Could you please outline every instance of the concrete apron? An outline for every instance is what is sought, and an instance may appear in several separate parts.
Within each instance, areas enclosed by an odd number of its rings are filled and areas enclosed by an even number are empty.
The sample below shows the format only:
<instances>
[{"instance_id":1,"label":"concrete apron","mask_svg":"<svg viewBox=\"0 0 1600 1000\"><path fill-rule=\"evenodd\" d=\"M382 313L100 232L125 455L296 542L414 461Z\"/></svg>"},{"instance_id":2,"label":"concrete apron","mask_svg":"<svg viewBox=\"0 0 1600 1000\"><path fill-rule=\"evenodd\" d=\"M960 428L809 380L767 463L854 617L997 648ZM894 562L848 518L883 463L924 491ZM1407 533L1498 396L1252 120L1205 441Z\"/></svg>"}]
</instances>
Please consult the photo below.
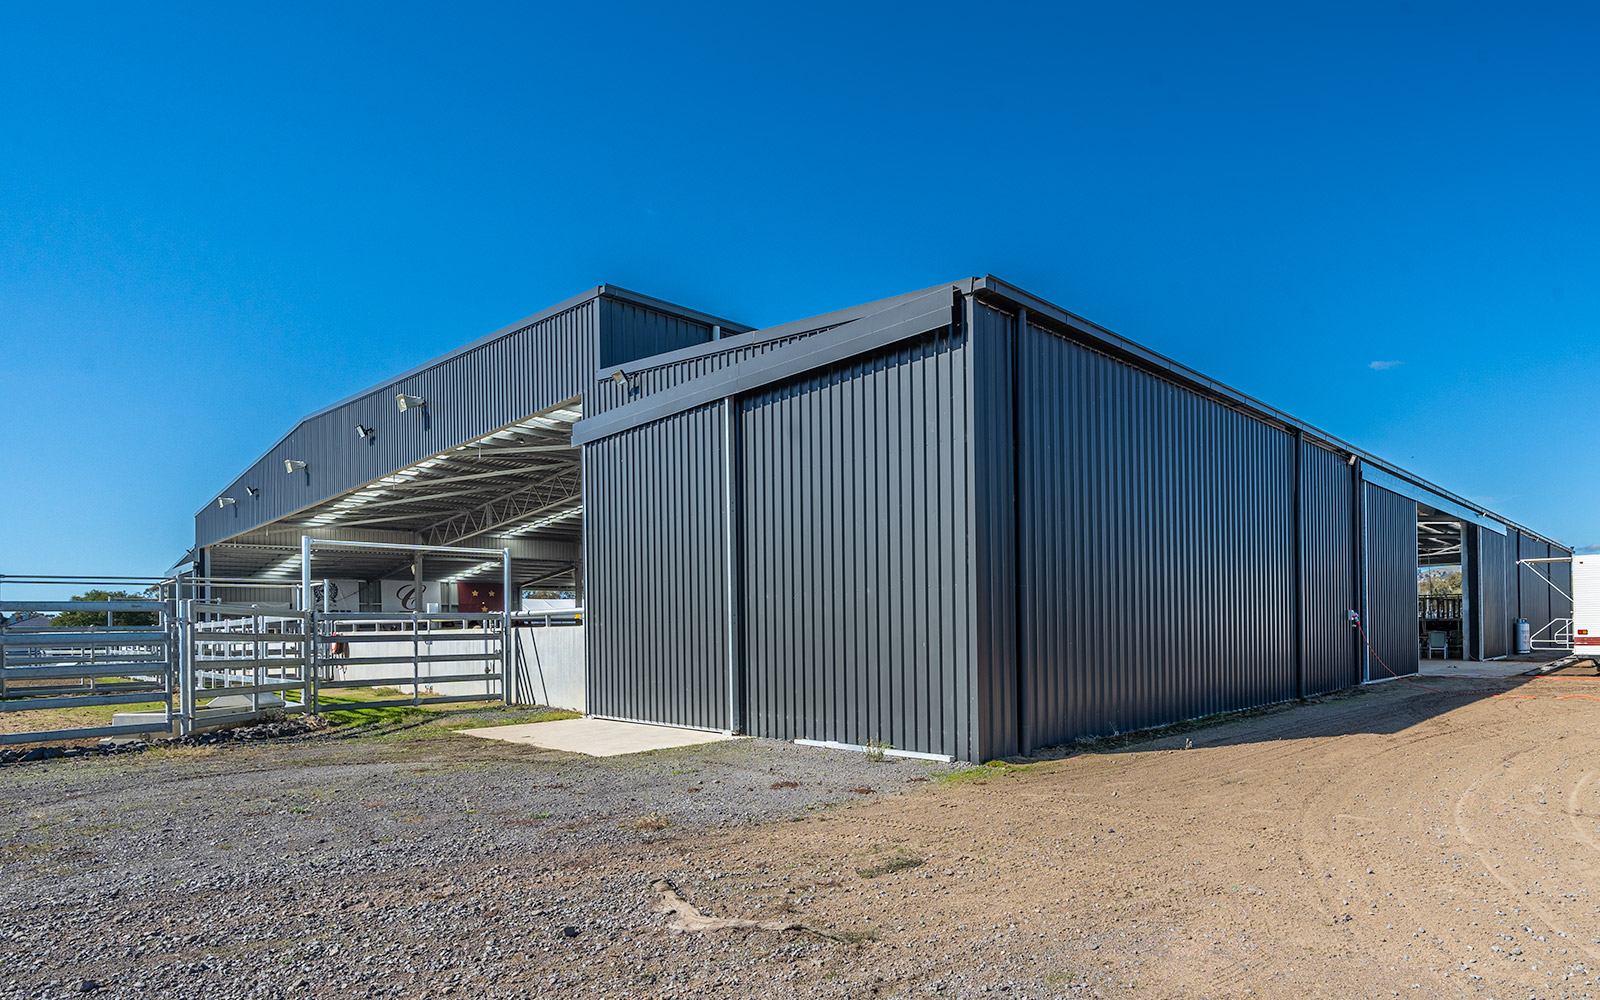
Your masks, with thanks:
<instances>
[{"instance_id":1,"label":"concrete apron","mask_svg":"<svg viewBox=\"0 0 1600 1000\"><path fill-rule=\"evenodd\" d=\"M1536 672L1542 664L1519 660L1474 661L1429 659L1424 658L1420 663L1419 676L1446 677L1494 678L1506 678Z\"/></svg>"},{"instance_id":2,"label":"concrete apron","mask_svg":"<svg viewBox=\"0 0 1600 1000\"><path fill-rule=\"evenodd\" d=\"M600 757L607 757L723 741L734 738L720 733L663 726L585 718L460 730L460 734Z\"/></svg>"}]
</instances>

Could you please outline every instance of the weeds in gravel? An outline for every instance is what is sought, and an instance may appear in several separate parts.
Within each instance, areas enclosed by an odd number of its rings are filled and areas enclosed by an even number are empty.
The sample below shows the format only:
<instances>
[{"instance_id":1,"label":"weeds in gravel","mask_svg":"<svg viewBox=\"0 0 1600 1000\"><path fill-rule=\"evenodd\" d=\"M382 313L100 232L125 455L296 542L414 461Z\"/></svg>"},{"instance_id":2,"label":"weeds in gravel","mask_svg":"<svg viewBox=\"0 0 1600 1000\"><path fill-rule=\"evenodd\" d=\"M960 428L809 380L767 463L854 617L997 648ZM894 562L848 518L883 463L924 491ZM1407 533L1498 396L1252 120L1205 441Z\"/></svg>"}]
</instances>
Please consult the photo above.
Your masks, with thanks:
<instances>
[{"instance_id":1,"label":"weeds in gravel","mask_svg":"<svg viewBox=\"0 0 1600 1000\"><path fill-rule=\"evenodd\" d=\"M906 853L899 853L895 856L868 867L855 870L860 878L869 879L883 875L918 868L926 863L926 859L918 856Z\"/></svg>"},{"instance_id":2,"label":"weeds in gravel","mask_svg":"<svg viewBox=\"0 0 1600 1000\"><path fill-rule=\"evenodd\" d=\"M877 931L870 929L852 929L833 930L832 934L838 941L848 944L859 944L876 940L880 937Z\"/></svg>"},{"instance_id":3,"label":"weeds in gravel","mask_svg":"<svg viewBox=\"0 0 1600 1000\"><path fill-rule=\"evenodd\" d=\"M635 818L621 824L623 828L642 832L662 830L670 826L672 821L660 815L652 813L647 815Z\"/></svg>"},{"instance_id":4,"label":"weeds in gravel","mask_svg":"<svg viewBox=\"0 0 1600 1000\"><path fill-rule=\"evenodd\" d=\"M799 787L799 783L791 780L780 781L774 782L769 786L771 790L775 790Z\"/></svg>"}]
</instances>

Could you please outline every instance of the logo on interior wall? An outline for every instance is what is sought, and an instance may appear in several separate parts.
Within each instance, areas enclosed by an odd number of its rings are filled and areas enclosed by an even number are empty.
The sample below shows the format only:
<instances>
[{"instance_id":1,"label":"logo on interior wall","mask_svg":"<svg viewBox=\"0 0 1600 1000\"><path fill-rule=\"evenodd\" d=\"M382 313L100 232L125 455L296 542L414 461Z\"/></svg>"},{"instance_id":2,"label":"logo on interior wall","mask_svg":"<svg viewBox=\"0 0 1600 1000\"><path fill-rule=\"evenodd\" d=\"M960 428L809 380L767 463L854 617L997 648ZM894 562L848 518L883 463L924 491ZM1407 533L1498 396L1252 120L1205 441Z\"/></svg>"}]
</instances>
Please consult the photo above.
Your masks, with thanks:
<instances>
[{"instance_id":1,"label":"logo on interior wall","mask_svg":"<svg viewBox=\"0 0 1600 1000\"><path fill-rule=\"evenodd\" d=\"M392 612L413 612L426 611L428 603L439 603L442 589L439 583L432 581L423 581L420 594L414 580L387 580L382 582L382 610Z\"/></svg>"},{"instance_id":2,"label":"logo on interior wall","mask_svg":"<svg viewBox=\"0 0 1600 1000\"><path fill-rule=\"evenodd\" d=\"M457 583L457 605L460 612L475 613L503 612L505 606L500 584L486 582L468 583Z\"/></svg>"},{"instance_id":3,"label":"logo on interior wall","mask_svg":"<svg viewBox=\"0 0 1600 1000\"><path fill-rule=\"evenodd\" d=\"M361 581L348 579L325 579L315 583L312 590L312 609L338 612L355 612L360 611Z\"/></svg>"}]
</instances>

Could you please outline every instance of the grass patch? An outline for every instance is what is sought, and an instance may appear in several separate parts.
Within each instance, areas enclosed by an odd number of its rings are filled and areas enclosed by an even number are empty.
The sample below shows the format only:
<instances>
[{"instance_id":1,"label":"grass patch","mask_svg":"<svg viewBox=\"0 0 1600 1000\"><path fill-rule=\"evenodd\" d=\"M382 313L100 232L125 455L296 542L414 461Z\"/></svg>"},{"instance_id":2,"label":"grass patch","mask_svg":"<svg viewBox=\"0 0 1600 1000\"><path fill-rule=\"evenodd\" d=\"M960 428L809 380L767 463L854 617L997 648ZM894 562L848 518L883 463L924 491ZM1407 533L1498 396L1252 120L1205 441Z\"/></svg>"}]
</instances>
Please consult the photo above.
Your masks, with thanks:
<instances>
[{"instance_id":1,"label":"grass patch","mask_svg":"<svg viewBox=\"0 0 1600 1000\"><path fill-rule=\"evenodd\" d=\"M894 857L887 859L869 867L857 869L856 873L862 878L869 879L888 874L914 869L923 866L927 860L912 854L900 853Z\"/></svg>"},{"instance_id":2,"label":"grass patch","mask_svg":"<svg viewBox=\"0 0 1600 1000\"><path fill-rule=\"evenodd\" d=\"M319 698L319 706L329 726L353 729L362 728L374 731L361 734L366 738L385 740L429 740L458 738L459 730L579 718L582 714L562 709L539 707L510 707L496 701L412 705L407 704L368 708L364 704L393 700L404 696L397 691L369 688L348 688Z\"/></svg>"},{"instance_id":3,"label":"grass patch","mask_svg":"<svg viewBox=\"0 0 1600 1000\"><path fill-rule=\"evenodd\" d=\"M1033 766L1025 764L1020 765L999 761L991 761L983 764L941 774L934 779L937 784L943 786L954 786L985 781L992 778L1014 777Z\"/></svg>"},{"instance_id":4,"label":"grass patch","mask_svg":"<svg viewBox=\"0 0 1600 1000\"><path fill-rule=\"evenodd\" d=\"M56 709L26 710L0 713L0 734L38 732L77 728L98 728L112 725L113 716L118 713L165 709L165 703L160 701L133 704L73 707ZM89 697L90 693L85 689L82 696Z\"/></svg>"}]
</instances>

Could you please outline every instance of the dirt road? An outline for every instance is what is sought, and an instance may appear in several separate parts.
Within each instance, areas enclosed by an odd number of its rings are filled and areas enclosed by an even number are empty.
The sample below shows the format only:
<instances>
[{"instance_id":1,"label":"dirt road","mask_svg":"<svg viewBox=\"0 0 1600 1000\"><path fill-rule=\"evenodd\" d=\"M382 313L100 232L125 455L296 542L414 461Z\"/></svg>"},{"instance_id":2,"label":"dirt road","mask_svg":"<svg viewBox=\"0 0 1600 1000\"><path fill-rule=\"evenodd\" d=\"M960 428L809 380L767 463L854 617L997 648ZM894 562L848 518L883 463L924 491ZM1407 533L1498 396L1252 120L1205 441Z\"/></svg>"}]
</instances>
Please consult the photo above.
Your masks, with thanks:
<instances>
[{"instance_id":1,"label":"dirt road","mask_svg":"<svg viewBox=\"0 0 1600 1000\"><path fill-rule=\"evenodd\" d=\"M91 979L97 994L128 996L181 987L195 995L324 996L621 996L1592 997L1600 955L1600 684L1587 678L1400 683L1024 766L958 771L754 741L664 752L625 766L446 738L401 743L370 740L233 749L197 760L119 760L92 770L61 761L0 771L7 839L50 836L58 849L4 858L0 974L14 996L65 995ZM657 879L708 915L801 923L815 930L671 930ZM134 771L219 786L224 771L233 797L146 789ZM465 794L476 813L448 809Z\"/></svg>"}]
</instances>

